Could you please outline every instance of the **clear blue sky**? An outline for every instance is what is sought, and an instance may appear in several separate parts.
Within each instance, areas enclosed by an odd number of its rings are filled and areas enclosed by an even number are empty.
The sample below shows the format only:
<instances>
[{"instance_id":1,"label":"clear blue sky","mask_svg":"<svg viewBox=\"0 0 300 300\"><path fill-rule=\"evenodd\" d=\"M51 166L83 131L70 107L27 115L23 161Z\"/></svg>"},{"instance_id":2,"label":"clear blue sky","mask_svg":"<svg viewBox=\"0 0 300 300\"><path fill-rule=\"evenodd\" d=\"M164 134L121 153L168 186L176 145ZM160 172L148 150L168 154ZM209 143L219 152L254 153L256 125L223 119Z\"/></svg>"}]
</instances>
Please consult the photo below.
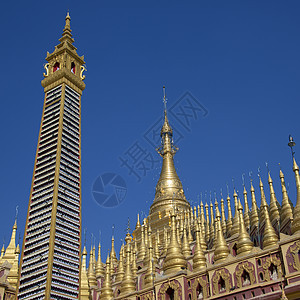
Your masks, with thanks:
<instances>
[{"instance_id":1,"label":"clear blue sky","mask_svg":"<svg viewBox=\"0 0 300 300\"><path fill-rule=\"evenodd\" d=\"M155 187L160 171L160 165L156 164L139 183L121 164L119 159L137 140L154 158L159 158L144 138L144 134L162 115L162 86L166 85L169 108L175 104L185 92L189 91L209 113L192 121L188 130L170 114L170 121L178 131L175 135L175 141L180 133L183 138L178 143L180 149L174 158L187 198L194 203L201 192L217 191L219 201L220 189L226 190L226 181L233 190L231 179L235 177L235 184L238 190L242 190L241 174L252 171L258 200L259 196L257 169L261 169L266 194L269 194L265 164L267 160L274 181L277 198L281 204L281 192L279 182L279 161L290 185L290 196L295 203L295 188L290 151L287 145L289 133L294 136L296 143L296 157L300 165L299 101L300 61L300 1L188 1L54 1L50 2L40 1L6 1L2 6L0 14L1 42L0 54L2 64L0 73L1 87L1 145L0 152L1 226L0 239L5 238L7 247L15 214L15 206L19 206L19 232L23 236L43 101L43 89L40 84L47 51L52 52L62 32L66 10L70 10L72 31L79 54L84 54L87 65L86 86L82 99L82 192L83 228L87 228L87 242L89 246L91 233L96 234L98 244L98 231L102 231L103 257L110 245L112 223L116 225L115 236L118 249L125 232L128 216L135 227L137 212L147 212L154 198ZM103 208L94 201L91 191L95 178L106 172L113 172L122 176L127 183L127 194L123 204L111 209ZM249 191L249 179L246 175L246 185Z\"/></svg>"}]
</instances>

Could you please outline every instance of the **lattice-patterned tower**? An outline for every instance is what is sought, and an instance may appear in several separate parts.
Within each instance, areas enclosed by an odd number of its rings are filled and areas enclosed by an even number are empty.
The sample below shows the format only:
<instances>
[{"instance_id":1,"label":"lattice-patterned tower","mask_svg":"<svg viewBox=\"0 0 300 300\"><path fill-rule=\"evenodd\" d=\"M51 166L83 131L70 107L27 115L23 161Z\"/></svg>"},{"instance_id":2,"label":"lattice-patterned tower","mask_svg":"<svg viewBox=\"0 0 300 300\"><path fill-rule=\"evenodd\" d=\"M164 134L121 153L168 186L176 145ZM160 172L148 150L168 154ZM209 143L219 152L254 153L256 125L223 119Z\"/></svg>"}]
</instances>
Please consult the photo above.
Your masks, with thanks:
<instances>
[{"instance_id":1,"label":"lattice-patterned tower","mask_svg":"<svg viewBox=\"0 0 300 300\"><path fill-rule=\"evenodd\" d=\"M74 46L70 26L70 17L67 13L65 27L61 38L53 53L47 53L46 73L42 82L45 94L43 113L41 122L29 203L21 258L20 279L18 291L18 299L79 299L79 293L81 234L81 94L85 87L83 80L84 62L84 57L79 57Z\"/></svg>"}]
</instances>

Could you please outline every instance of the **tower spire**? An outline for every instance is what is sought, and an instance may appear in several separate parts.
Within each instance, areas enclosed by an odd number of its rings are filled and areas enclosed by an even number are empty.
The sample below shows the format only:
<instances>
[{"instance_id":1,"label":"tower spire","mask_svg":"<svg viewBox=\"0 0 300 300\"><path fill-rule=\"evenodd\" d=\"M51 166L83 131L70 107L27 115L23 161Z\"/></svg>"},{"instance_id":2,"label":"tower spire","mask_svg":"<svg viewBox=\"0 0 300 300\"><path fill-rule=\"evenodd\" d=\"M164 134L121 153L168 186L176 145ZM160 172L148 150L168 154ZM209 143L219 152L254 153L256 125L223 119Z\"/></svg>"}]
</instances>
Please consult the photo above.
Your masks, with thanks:
<instances>
[{"instance_id":1,"label":"tower spire","mask_svg":"<svg viewBox=\"0 0 300 300\"><path fill-rule=\"evenodd\" d=\"M165 91L165 87L163 87L163 91L164 95L163 97L164 107L164 122L161 131L161 146L157 150L163 159L162 167L160 177L156 186L155 197L150 209L150 220L157 219L157 215L159 214L159 211L169 211L172 207L172 202L180 210L187 210L190 206L185 197L182 184L179 178L175 169L173 158L178 149L173 143L173 131L168 121L166 104L167 100Z\"/></svg>"},{"instance_id":2,"label":"tower spire","mask_svg":"<svg viewBox=\"0 0 300 300\"><path fill-rule=\"evenodd\" d=\"M58 40L62 43L66 41L67 41L72 44L74 42L74 38L73 40L72 36L70 22L71 18L68 11L66 16L65 19L65 28L64 26L62 37Z\"/></svg>"}]
</instances>

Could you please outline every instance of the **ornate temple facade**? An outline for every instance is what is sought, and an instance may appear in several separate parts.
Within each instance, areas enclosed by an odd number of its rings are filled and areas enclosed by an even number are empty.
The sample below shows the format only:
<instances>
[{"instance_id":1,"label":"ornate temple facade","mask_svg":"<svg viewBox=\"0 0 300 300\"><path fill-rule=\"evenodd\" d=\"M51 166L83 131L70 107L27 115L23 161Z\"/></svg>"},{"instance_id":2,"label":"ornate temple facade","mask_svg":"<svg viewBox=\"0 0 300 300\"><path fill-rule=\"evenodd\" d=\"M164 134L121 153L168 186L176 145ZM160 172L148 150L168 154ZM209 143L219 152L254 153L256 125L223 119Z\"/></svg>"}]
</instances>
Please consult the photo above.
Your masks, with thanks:
<instances>
[{"instance_id":1,"label":"ornate temple facade","mask_svg":"<svg viewBox=\"0 0 300 300\"><path fill-rule=\"evenodd\" d=\"M293 206L286 189L283 171L279 174L282 190L282 200L280 205L275 194L270 172L268 173L269 197L266 196L262 178L259 178L259 195L257 196L251 180L250 194L244 185L242 201L234 189L232 198L228 192L227 197L213 203L191 207L185 197L183 187L174 167L173 157L177 150L172 141L172 129L164 110L164 123L161 130L162 146L157 149L163 160L161 172L155 191L155 196L148 217L140 222L139 215L135 229L131 234L128 230L125 240L126 244L121 247L118 259L114 245L114 237L105 264L101 259L101 248L99 243L97 259L95 247L91 247L88 267L86 247L83 248L81 271L81 300L94 299L136 299L140 300L153 299L163 300L180 299L219 299L230 300L253 299L300 299L300 185L299 168L294 157L292 166L295 176L297 191L296 207ZM229 209L225 212L225 200ZM256 200L259 196L261 205Z\"/></svg>"}]
</instances>

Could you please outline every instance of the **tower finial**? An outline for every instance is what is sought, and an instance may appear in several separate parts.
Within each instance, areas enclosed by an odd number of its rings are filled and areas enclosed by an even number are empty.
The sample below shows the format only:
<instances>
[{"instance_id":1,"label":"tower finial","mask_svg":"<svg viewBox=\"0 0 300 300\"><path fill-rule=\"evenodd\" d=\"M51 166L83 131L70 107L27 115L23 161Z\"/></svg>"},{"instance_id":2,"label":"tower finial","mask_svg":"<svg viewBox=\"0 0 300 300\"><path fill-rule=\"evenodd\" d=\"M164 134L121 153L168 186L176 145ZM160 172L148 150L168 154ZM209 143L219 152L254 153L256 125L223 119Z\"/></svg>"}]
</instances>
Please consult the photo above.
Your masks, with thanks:
<instances>
[{"instance_id":1,"label":"tower finial","mask_svg":"<svg viewBox=\"0 0 300 300\"><path fill-rule=\"evenodd\" d=\"M163 96L164 110L166 114L167 108L167 102L166 93L165 86L163 86Z\"/></svg>"},{"instance_id":2,"label":"tower finial","mask_svg":"<svg viewBox=\"0 0 300 300\"><path fill-rule=\"evenodd\" d=\"M112 228L112 236L114 239L114 233L115 225L113 223Z\"/></svg>"},{"instance_id":3,"label":"tower finial","mask_svg":"<svg viewBox=\"0 0 300 300\"><path fill-rule=\"evenodd\" d=\"M229 196L229 187L227 182L226 184L227 192L227 196Z\"/></svg>"},{"instance_id":4,"label":"tower finial","mask_svg":"<svg viewBox=\"0 0 300 300\"><path fill-rule=\"evenodd\" d=\"M130 234L130 219L128 216L127 229L127 234Z\"/></svg>"},{"instance_id":5,"label":"tower finial","mask_svg":"<svg viewBox=\"0 0 300 300\"><path fill-rule=\"evenodd\" d=\"M293 137L290 135L289 136L289 141L288 145L291 149L292 158L294 158L294 156L295 152L294 152L293 148L296 144L294 141Z\"/></svg>"},{"instance_id":6,"label":"tower finial","mask_svg":"<svg viewBox=\"0 0 300 300\"><path fill-rule=\"evenodd\" d=\"M65 19L65 28L64 26L62 37L58 40L62 43L66 41L67 41L72 44L74 42L74 38L73 40L71 31L70 22L71 18L70 15L68 10Z\"/></svg>"},{"instance_id":7,"label":"tower finial","mask_svg":"<svg viewBox=\"0 0 300 300\"><path fill-rule=\"evenodd\" d=\"M19 206L17 204L16 209L15 222L17 222L18 212L18 208Z\"/></svg>"}]
</instances>

